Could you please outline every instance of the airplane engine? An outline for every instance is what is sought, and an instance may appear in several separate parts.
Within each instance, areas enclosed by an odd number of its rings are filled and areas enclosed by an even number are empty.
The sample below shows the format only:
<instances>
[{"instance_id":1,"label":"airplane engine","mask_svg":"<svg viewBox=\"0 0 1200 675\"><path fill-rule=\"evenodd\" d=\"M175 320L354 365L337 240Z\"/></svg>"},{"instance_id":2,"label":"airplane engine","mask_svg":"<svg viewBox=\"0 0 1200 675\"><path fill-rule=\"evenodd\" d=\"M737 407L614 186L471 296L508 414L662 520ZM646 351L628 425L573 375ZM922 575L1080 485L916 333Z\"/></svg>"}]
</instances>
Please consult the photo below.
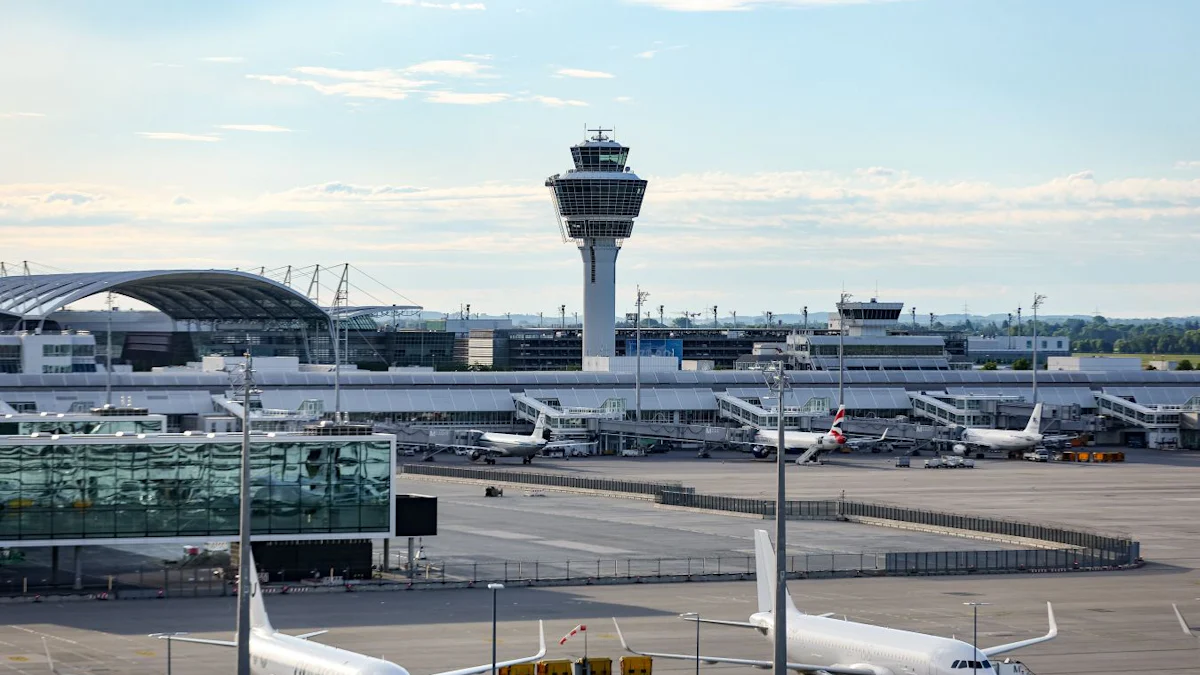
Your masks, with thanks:
<instances>
[{"instance_id":1,"label":"airplane engine","mask_svg":"<svg viewBox=\"0 0 1200 675\"><path fill-rule=\"evenodd\" d=\"M766 446L754 445L751 450L753 456L758 459L766 459L770 454L770 448Z\"/></svg>"},{"instance_id":2,"label":"airplane engine","mask_svg":"<svg viewBox=\"0 0 1200 675\"><path fill-rule=\"evenodd\" d=\"M473 450L469 455L469 460L473 462L477 462L483 457L483 453L478 450Z\"/></svg>"},{"instance_id":3,"label":"airplane engine","mask_svg":"<svg viewBox=\"0 0 1200 675\"><path fill-rule=\"evenodd\" d=\"M952 445L952 451L958 455L965 455L968 449L966 445L959 443Z\"/></svg>"},{"instance_id":4,"label":"airplane engine","mask_svg":"<svg viewBox=\"0 0 1200 675\"><path fill-rule=\"evenodd\" d=\"M858 663L847 666L851 668L860 669L873 672L877 675L894 675L893 671L887 668L876 665L861 663Z\"/></svg>"}]
</instances>

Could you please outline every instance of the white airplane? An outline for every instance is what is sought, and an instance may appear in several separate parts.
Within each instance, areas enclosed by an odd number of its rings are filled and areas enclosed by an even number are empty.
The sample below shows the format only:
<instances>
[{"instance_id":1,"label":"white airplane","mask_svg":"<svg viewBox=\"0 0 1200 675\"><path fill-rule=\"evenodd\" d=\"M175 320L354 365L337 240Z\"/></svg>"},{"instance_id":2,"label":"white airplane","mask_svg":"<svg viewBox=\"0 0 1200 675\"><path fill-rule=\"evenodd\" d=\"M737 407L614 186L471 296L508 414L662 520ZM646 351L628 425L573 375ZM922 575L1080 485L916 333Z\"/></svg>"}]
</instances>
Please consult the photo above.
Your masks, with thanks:
<instances>
[{"instance_id":1,"label":"white airplane","mask_svg":"<svg viewBox=\"0 0 1200 675\"><path fill-rule=\"evenodd\" d=\"M819 454L837 449L846 444L847 440L843 432L843 422L845 414L844 406L840 406L829 431L824 433L793 431L785 430L783 439L785 450L803 450L802 456L796 460L798 465L815 459ZM752 448L752 454L759 459L767 458L772 452L777 450L778 440L778 429L760 429L755 435Z\"/></svg>"},{"instance_id":2,"label":"white airplane","mask_svg":"<svg viewBox=\"0 0 1200 675\"><path fill-rule=\"evenodd\" d=\"M521 457L523 464L531 464L534 456L540 453L548 444L546 437L546 415L540 414L537 420L532 434L528 436L516 434L474 431L479 436L472 447L468 458L473 462L482 459L488 464L495 464L497 457Z\"/></svg>"},{"instance_id":3,"label":"white airplane","mask_svg":"<svg viewBox=\"0 0 1200 675\"><path fill-rule=\"evenodd\" d=\"M250 591L250 617L251 623L250 650L252 675L409 675L407 670L392 662L315 642L309 639L328 631L317 631L294 636L283 634L273 628L268 618L255 565L251 559L251 569L255 572ZM536 655L496 663L495 668L538 661L546 654L544 627L539 620L540 646ZM226 647L237 647L236 641L216 640L171 635L170 640ZM435 675L473 675L490 671L494 664L489 664L443 672ZM166 640L166 635L155 635Z\"/></svg>"},{"instance_id":4,"label":"white airplane","mask_svg":"<svg viewBox=\"0 0 1200 675\"><path fill-rule=\"evenodd\" d=\"M886 427L879 438L850 438L846 441L845 445L855 451L863 451L872 450L881 445L887 442L887 434L890 429Z\"/></svg>"},{"instance_id":5,"label":"white airplane","mask_svg":"<svg viewBox=\"0 0 1200 675\"><path fill-rule=\"evenodd\" d=\"M960 439L953 447L953 451L958 454L964 454L972 448L981 448L988 451L997 452L1022 451L1032 449L1044 440L1041 431L1042 403L1037 403L1024 430L1020 431L985 429L965 429Z\"/></svg>"},{"instance_id":6,"label":"white airplane","mask_svg":"<svg viewBox=\"0 0 1200 675\"><path fill-rule=\"evenodd\" d=\"M1058 634L1052 607L1047 603L1050 629L1047 635L978 650L964 641L833 618L828 615L809 615L799 611L787 594L787 652L789 669L812 674L849 675L996 675L996 667L989 658L1053 639ZM754 629L770 640L774 638L775 554L766 530L755 530L757 574L758 611L750 616L748 622L707 620L700 622ZM723 663L761 668L772 667L773 661L699 655L699 660L705 663ZM698 660L696 655L644 652L635 650L627 643L617 626L618 636L624 648L632 653L655 658Z\"/></svg>"}]
</instances>

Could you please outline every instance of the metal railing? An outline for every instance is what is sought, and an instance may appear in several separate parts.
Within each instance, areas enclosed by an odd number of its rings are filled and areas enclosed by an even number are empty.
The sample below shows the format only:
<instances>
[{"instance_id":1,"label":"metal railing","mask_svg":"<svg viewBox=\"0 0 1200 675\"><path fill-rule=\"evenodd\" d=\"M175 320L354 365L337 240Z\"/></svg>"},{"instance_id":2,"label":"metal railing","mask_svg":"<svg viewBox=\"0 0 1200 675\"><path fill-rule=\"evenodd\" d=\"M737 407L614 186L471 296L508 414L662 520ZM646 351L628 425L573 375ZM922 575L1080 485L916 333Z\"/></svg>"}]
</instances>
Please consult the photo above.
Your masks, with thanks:
<instances>
[{"instance_id":1,"label":"metal railing","mask_svg":"<svg viewBox=\"0 0 1200 675\"><path fill-rule=\"evenodd\" d=\"M399 468L402 474L433 476L534 485L613 492L652 496L664 491L669 491L687 494L694 492L694 488L684 486L676 482L654 482L566 475L550 473L422 464L404 464Z\"/></svg>"},{"instance_id":2,"label":"metal railing","mask_svg":"<svg viewBox=\"0 0 1200 675\"><path fill-rule=\"evenodd\" d=\"M1033 523L1001 518L933 511L883 504L843 500L789 501L785 503L785 517L800 520L867 518L1060 544L1064 550L1074 550L1087 561L1101 561L1095 567L1133 564L1140 557L1140 544L1129 537L1105 534L1057 525ZM656 495L656 504L760 515L764 518L774 519L775 500L716 495L710 495L664 490ZM1030 549L1030 553L1047 549Z\"/></svg>"}]
</instances>

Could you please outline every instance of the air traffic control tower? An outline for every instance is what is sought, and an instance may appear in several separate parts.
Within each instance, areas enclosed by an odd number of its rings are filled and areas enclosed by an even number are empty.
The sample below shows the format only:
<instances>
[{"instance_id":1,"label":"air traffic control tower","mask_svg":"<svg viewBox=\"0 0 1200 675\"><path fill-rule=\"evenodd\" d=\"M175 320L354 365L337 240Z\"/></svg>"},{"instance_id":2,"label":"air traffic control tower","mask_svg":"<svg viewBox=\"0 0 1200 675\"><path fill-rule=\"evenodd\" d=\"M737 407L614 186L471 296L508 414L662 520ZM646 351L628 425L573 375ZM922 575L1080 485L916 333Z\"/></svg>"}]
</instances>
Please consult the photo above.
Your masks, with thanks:
<instances>
[{"instance_id":1,"label":"air traffic control tower","mask_svg":"<svg viewBox=\"0 0 1200 675\"><path fill-rule=\"evenodd\" d=\"M557 174L548 178L545 183L552 193L563 241L573 240L579 248L583 262L584 298L583 356L615 356L615 264L622 242L631 235L635 219L639 214L647 182L641 179L626 165L629 149L605 135L610 129L594 129L589 139L570 148L575 166L564 175Z\"/></svg>"}]
</instances>

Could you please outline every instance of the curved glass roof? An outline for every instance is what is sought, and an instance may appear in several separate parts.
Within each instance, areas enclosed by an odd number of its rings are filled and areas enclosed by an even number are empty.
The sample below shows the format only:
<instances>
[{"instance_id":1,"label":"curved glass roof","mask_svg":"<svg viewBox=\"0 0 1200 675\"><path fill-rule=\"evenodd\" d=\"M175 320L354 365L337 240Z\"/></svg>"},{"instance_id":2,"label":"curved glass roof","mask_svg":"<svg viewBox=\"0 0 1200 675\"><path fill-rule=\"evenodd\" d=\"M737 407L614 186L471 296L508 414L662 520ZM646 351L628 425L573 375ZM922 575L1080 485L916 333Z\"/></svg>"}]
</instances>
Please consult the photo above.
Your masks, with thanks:
<instances>
[{"instance_id":1,"label":"curved glass roof","mask_svg":"<svg viewBox=\"0 0 1200 675\"><path fill-rule=\"evenodd\" d=\"M302 293L264 277L246 272L222 270L186 270L182 271L146 271L98 272L0 277L0 313L31 319L41 319L73 302L101 293L112 292L138 300L159 309L174 319L215 320L263 320L328 319L326 312Z\"/></svg>"}]
</instances>

